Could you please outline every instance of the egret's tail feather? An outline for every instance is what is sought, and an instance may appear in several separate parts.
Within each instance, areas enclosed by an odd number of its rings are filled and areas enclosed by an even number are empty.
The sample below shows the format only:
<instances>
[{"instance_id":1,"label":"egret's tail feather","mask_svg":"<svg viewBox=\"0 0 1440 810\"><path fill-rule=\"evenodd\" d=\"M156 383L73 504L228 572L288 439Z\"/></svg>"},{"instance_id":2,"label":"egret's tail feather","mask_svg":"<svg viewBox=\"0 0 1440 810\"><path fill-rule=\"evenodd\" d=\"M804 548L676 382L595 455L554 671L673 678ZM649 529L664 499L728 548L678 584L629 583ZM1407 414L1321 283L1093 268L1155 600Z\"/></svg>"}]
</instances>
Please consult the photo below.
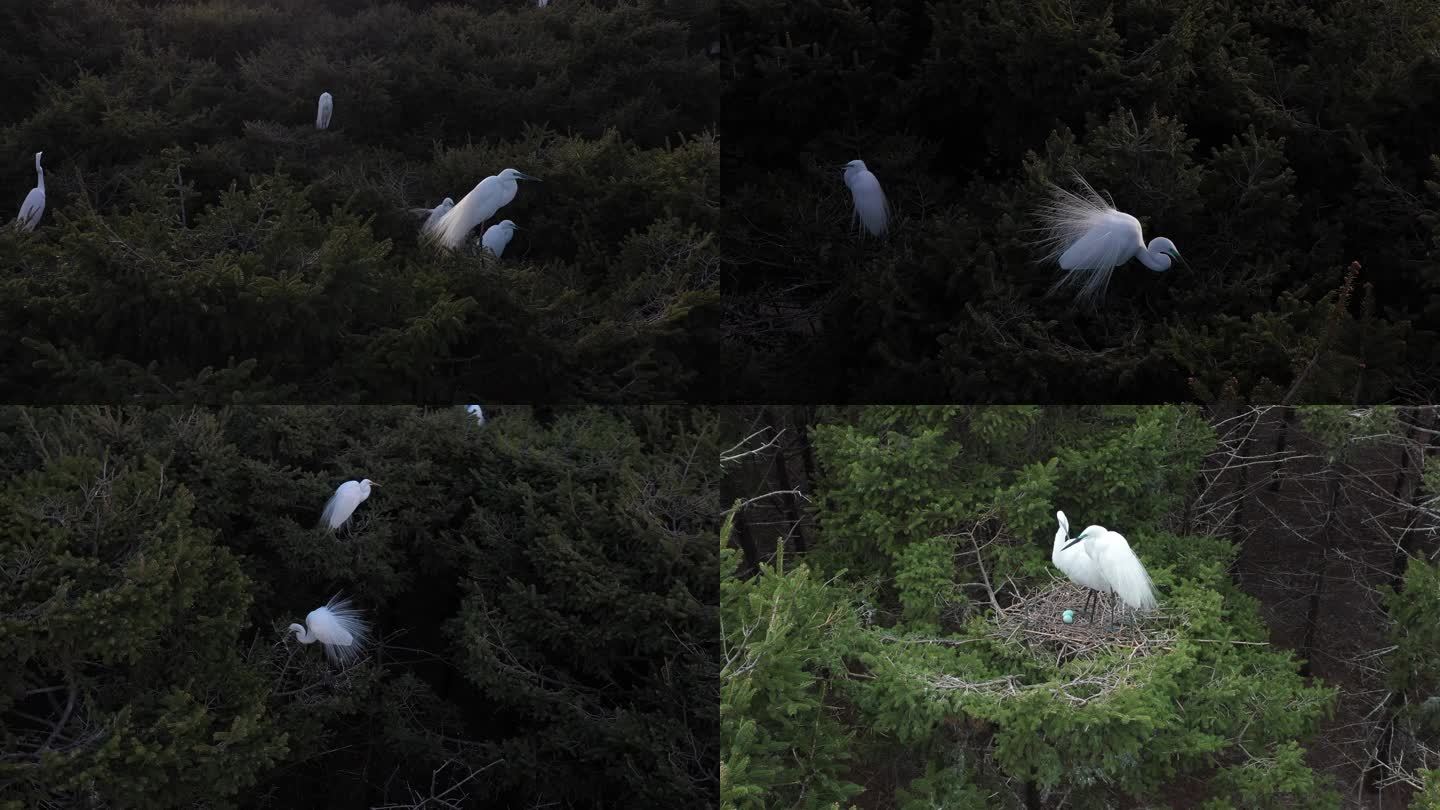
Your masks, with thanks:
<instances>
[{"instance_id":1,"label":"egret's tail feather","mask_svg":"<svg viewBox=\"0 0 1440 810\"><path fill-rule=\"evenodd\" d=\"M1141 610L1152 610L1157 604L1153 582L1141 563L1127 548L1128 562L1113 567L1117 570L1107 571L1107 577L1114 593L1129 607Z\"/></svg>"},{"instance_id":2,"label":"egret's tail feather","mask_svg":"<svg viewBox=\"0 0 1440 810\"><path fill-rule=\"evenodd\" d=\"M887 231L890 215L888 200L882 193L877 191L876 199L855 200L855 217L863 231L877 237L883 237Z\"/></svg>"},{"instance_id":3,"label":"egret's tail feather","mask_svg":"<svg viewBox=\"0 0 1440 810\"><path fill-rule=\"evenodd\" d=\"M369 625L362 617L362 611L354 607L350 599L337 594L327 602L326 608L333 616L340 628L350 635L351 643L347 645L324 644L325 651L329 660L346 666L361 655L361 649L369 640Z\"/></svg>"}]
</instances>

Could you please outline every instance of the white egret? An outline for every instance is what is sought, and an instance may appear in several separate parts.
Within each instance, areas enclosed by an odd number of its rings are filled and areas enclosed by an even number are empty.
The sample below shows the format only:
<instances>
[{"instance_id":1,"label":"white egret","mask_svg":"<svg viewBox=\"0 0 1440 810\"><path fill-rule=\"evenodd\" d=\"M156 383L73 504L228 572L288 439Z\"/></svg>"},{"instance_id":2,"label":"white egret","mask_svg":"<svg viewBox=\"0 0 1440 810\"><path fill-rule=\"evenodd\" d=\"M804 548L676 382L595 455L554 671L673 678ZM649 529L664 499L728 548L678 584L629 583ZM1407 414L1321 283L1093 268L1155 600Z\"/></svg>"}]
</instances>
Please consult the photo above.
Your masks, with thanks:
<instances>
[{"instance_id":1,"label":"white egret","mask_svg":"<svg viewBox=\"0 0 1440 810\"><path fill-rule=\"evenodd\" d=\"M476 404L471 404L466 407L467 412L475 417L479 426L483 426L486 421L483 411L480 405Z\"/></svg>"},{"instance_id":2,"label":"white egret","mask_svg":"<svg viewBox=\"0 0 1440 810\"><path fill-rule=\"evenodd\" d=\"M878 180L862 160L856 159L844 165L844 182L852 193L854 214L852 221L858 220L861 226L873 236L882 237L887 230L890 217L890 212L888 202Z\"/></svg>"},{"instance_id":3,"label":"white egret","mask_svg":"<svg viewBox=\"0 0 1440 810\"><path fill-rule=\"evenodd\" d=\"M453 208L455 204L452 198L446 197L439 205L434 208L415 208L411 209L413 214L426 217L426 219L422 226L422 232L429 230L442 216Z\"/></svg>"},{"instance_id":4,"label":"white egret","mask_svg":"<svg viewBox=\"0 0 1440 810\"><path fill-rule=\"evenodd\" d=\"M485 250L493 254L496 258L500 258L513 236L513 232L519 229L511 220L504 220L499 223L488 228L482 236L482 245Z\"/></svg>"},{"instance_id":5,"label":"white egret","mask_svg":"<svg viewBox=\"0 0 1440 810\"><path fill-rule=\"evenodd\" d=\"M497 175L486 177L468 194L427 230L441 246L450 249L458 248L473 228L487 221L502 207L514 199L518 189L518 180L540 181L539 179L512 168L507 168Z\"/></svg>"},{"instance_id":6,"label":"white egret","mask_svg":"<svg viewBox=\"0 0 1440 810\"><path fill-rule=\"evenodd\" d=\"M1100 593L1109 591L1108 583L1101 574L1096 563L1083 548L1070 546L1071 539L1068 534L1068 520L1062 511L1057 511L1056 515L1059 527L1055 535L1051 562L1073 582L1089 590L1083 612L1094 620L1090 608L1092 601L1098 602Z\"/></svg>"},{"instance_id":7,"label":"white egret","mask_svg":"<svg viewBox=\"0 0 1440 810\"><path fill-rule=\"evenodd\" d=\"M1095 564L1097 572L1104 581L1104 590L1113 593L1129 607L1139 610L1149 610L1157 604L1153 582L1123 536L1098 525L1091 525L1061 549L1063 553L1078 544Z\"/></svg>"},{"instance_id":8,"label":"white egret","mask_svg":"<svg viewBox=\"0 0 1440 810\"><path fill-rule=\"evenodd\" d=\"M287 629L295 633L297 641L303 644L321 642L327 656L330 660L343 666L348 664L359 656L361 647L368 641L368 625L361 617L361 611L353 607L349 599L336 594L325 605L310 612L305 619L306 627L294 622Z\"/></svg>"},{"instance_id":9,"label":"white egret","mask_svg":"<svg viewBox=\"0 0 1440 810\"><path fill-rule=\"evenodd\" d=\"M322 92L319 98L316 122L316 129L321 130L328 129L331 119L333 111L333 96L328 92Z\"/></svg>"},{"instance_id":10,"label":"white egret","mask_svg":"<svg viewBox=\"0 0 1440 810\"><path fill-rule=\"evenodd\" d=\"M46 196L44 175L41 160L43 152L36 152L35 157L35 164L37 175L37 186L30 191L23 202L18 216L15 222L15 227L24 231L33 231L43 216L46 204Z\"/></svg>"},{"instance_id":11,"label":"white egret","mask_svg":"<svg viewBox=\"0 0 1440 810\"><path fill-rule=\"evenodd\" d=\"M320 525L333 531L339 528L349 519L360 504L369 497L372 486L380 486L368 478L360 481L350 480L341 484L324 507L320 520Z\"/></svg>"},{"instance_id":12,"label":"white egret","mask_svg":"<svg viewBox=\"0 0 1440 810\"><path fill-rule=\"evenodd\" d=\"M1044 260L1056 259L1065 273L1051 288L1051 293L1068 286L1080 287L1075 299L1078 304L1092 305L1102 298L1113 269L1134 257L1154 272L1165 272L1180 255L1174 243L1166 237L1156 237L1146 246L1139 221L1133 216L1116 210L1113 203L1104 198L1078 172L1073 176L1085 194L1080 195L1051 184L1052 199L1037 211L1044 235L1038 242L1050 249Z\"/></svg>"},{"instance_id":13,"label":"white egret","mask_svg":"<svg viewBox=\"0 0 1440 810\"><path fill-rule=\"evenodd\" d=\"M537 0L537 7L542 8L547 7L549 0Z\"/></svg>"}]
</instances>

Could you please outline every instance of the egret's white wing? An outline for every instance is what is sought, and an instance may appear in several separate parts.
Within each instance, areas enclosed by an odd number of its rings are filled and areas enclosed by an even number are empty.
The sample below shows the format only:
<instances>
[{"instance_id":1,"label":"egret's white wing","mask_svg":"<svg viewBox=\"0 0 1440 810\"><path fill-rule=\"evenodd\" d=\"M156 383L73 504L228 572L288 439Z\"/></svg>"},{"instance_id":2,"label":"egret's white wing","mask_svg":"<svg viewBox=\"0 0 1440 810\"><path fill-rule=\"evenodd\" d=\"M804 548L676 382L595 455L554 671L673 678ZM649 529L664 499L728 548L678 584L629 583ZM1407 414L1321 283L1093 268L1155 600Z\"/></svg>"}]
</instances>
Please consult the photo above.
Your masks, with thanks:
<instances>
[{"instance_id":1,"label":"egret's white wing","mask_svg":"<svg viewBox=\"0 0 1440 810\"><path fill-rule=\"evenodd\" d=\"M847 179L847 185L852 193L855 216L866 231L875 236L883 236L887 229L890 214L887 200L878 180L873 173L867 170L855 173L853 177Z\"/></svg>"},{"instance_id":2,"label":"egret's white wing","mask_svg":"<svg viewBox=\"0 0 1440 810\"><path fill-rule=\"evenodd\" d=\"M360 493L360 483L356 481L347 481L338 487L335 493L327 503L321 515L321 525L337 530L353 513L361 500Z\"/></svg>"},{"instance_id":3,"label":"egret's white wing","mask_svg":"<svg viewBox=\"0 0 1440 810\"><path fill-rule=\"evenodd\" d=\"M1110 588L1128 606L1139 609L1149 609L1156 606L1153 582L1123 536L1110 530L1095 541L1094 556L1101 571L1110 584Z\"/></svg>"},{"instance_id":4,"label":"egret's white wing","mask_svg":"<svg viewBox=\"0 0 1440 810\"><path fill-rule=\"evenodd\" d=\"M337 490L327 502L322 511L319 522L321 526L333 528L332 521L340 495L340 490Z\"/></svg>"},{"instance_id":5,"label":"egret's white wing","mask_svg":"<svg viewBox=\"0 0 1440 810\"><path fill-rule=\"evenodd\" d=\"M1109 592L1110 588L1097 563L1086 554L1081 543L1064 550L1062 544L1058 543L1052 554L1052 563L1072 581L1086 588L1103 592Z\"/></svg>"},{"instance_id":6,"label":"egret's white wing","mask_svg":"<svg viewBox=\"0 0 1440 810\"><path fill-rule=\"evenodd\" d=\"M500 180L493 175L481 181L472 191L439 219L429 231L441 246L451 249L457 248L464 243L465 238L476 226L492 217L501 205Z\"/></svg>"},{"instance_id":7,"label":"egret's white wing","mask_svg":"<svg viewBox=\"0 0 1440 810\"><path fill-rule=\"evenodd\" d=\"M448 212L453 208L455 204L447 199L447 201L443 202L433 209L427 211L428 215L423 227L424 230L431 230L435 224Z\"/></svg>"},{"instance_id":8,"label":"egret's white wing","mask_svg":"<svg viewBox=\"0 0 1440 810\"><path fill-rule=\"evenodd\" d=\"M1076 296L1077 303L1094 304L1102 297L1114 268L1131 259L1142 246L1139 222L1133 217L1118 211L1110 210L1096 217L1090 230L1066 249L1059 257L1058 264L1067 273L1051 288L1056 290L1068 286L1080 286Z\"/></svg>"},{"instance_id":9,"label":"egret's white wing","mask_svg":"<svg viewBox=\"0 0 1440 810\"><path fill-rule=\"evenodd\" d=\"M333 661L345 665L360 655L360 648L368 641L368 625L361 617L361 611L353 607L349 599L342 598L337 594L324 607L314 610L307 616L306 623L311 633L324 645L327 656Z\"/></svg>"},{"instance_id":10,"label":"egret's white wing","mask_svg":"<svg viewBox=\"0 0 1440 810\"><path fill-rule=\"evenodd\" d=\"M27 231L32 231L38 224L43 215L45 207L45 192L39 188L34 188L28 194L22 204L16 223L17 227Z\"/></svg>"}]
</instances>

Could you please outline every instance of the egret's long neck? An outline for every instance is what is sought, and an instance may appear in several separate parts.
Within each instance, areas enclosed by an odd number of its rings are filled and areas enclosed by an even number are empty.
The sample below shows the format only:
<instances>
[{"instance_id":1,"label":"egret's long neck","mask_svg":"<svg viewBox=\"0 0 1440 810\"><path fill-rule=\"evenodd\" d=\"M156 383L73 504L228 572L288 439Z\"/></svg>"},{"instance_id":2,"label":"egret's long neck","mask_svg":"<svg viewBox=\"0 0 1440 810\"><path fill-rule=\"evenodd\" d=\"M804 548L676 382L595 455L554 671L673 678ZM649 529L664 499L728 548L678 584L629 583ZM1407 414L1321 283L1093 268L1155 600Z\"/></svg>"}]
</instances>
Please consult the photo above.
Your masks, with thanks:
<instances>
[{"instance_id":1,"label":"egret's long neck","mask_svg":"<svg viewBox=\"0 0 1440 810\"><path fill-rule=\"evenodd\" d=\"M309 644L316 641L316 637L309 633L308 629L298 624L292 624L289 629L295 632L297 641L303 644Z\"/></svg>"},{"instance_id":2,"label":"egret's long neck","mask_svg":"<svg viewBox=\"0 0 1440 810\"><path fill-rule=\"evenodd\" d=\"M44 172L37 160L36 168L37 172L38 183L37 187L44 192L45 189Z\"/></svg>"},{"instance_id":3,"label":"egret's long neck","mask_svg":"<svg viewBox=\"0 0 1440 810\"><path fill-rule=\"evenodd\" d=\"M1147 247L1140 250L1137 254L1137 258L1152 271L1161 272L1168 270L1171 266L1172 261L1169 255L1162 253L1152 251Z\"/></svg>"}]
</instances>

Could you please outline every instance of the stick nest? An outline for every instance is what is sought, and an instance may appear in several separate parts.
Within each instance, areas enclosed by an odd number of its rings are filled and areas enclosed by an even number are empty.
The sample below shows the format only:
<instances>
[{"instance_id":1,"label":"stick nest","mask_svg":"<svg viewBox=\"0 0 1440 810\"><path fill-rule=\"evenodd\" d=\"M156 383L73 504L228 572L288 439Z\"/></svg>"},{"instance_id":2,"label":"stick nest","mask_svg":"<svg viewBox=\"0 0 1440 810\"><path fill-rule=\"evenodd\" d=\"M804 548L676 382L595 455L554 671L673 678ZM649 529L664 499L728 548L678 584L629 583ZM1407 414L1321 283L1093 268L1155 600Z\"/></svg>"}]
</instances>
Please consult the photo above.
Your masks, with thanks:
<instances>
[{"instance_id":1,"label":"stick nest","mask_svg":"<svg viewBox=\"0 0 1440 810\"><path fill-rule=\"evenodd\" d=\"M1064 580L1048 589L1030 594L1002 609L994 618L996 629L991 636L1019 642L1029 648L1037 657L1062 663L1066 660L1129 651L1128 658L1135 659L1163 652L1172 646L1176 636L1162 619L1164 615L1154 611L1139 615L1120 604L1113 619L1108 619L1109 609L1103 605L1095 609L1095 621L1081 614L1088 592L1079 586ZM1066 608L1076 611L1073 624L1065 624L1061 616Z\"/></svg>"}]
</instances>

